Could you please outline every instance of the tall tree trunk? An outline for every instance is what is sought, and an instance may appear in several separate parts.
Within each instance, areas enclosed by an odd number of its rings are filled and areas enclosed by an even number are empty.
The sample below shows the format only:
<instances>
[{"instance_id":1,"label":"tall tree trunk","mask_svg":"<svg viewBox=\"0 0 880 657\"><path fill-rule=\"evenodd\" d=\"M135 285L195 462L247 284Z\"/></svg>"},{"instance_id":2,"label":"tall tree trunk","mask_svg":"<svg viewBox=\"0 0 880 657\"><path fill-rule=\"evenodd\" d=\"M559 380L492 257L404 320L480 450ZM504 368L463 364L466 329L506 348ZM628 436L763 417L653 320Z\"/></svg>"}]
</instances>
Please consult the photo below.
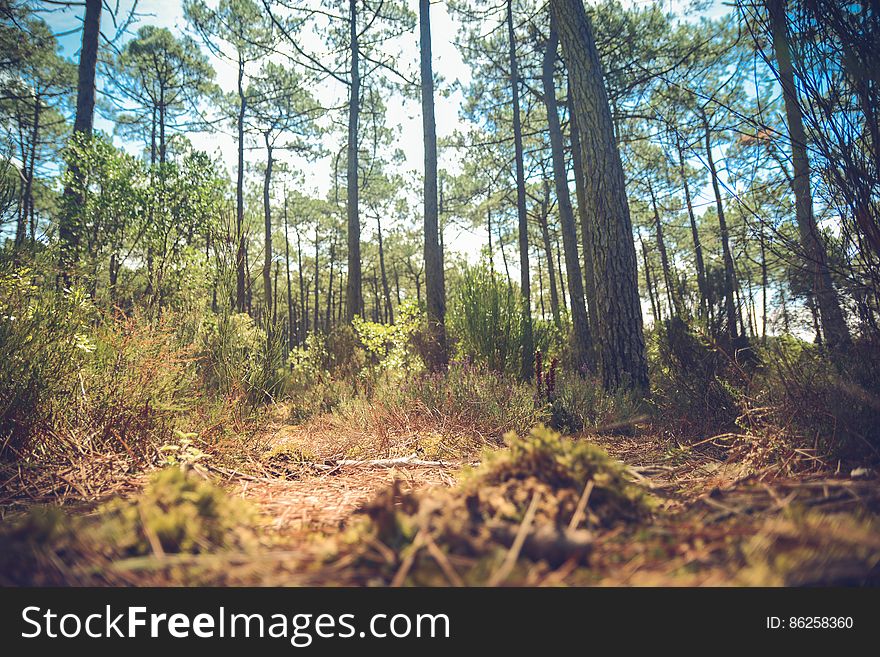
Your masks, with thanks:
<instances>
[{"instance_id":1,"label":"tall tree trunk","mask_svg":"<svg viewBox=\"0 0 880 657\"><path fill-rule=\"evenodd\" d=\"M761 337L763 342L766 342L767 332L768 296L768 270L766 256L766 249L763 222L759 234L761 265L762 311L762 318Z\"/></svg>"},{"instance_id":2,"label":"tall tree trunk","mask_svg":"<svg viewBox=\"0 0 880 657\"><path fill-rule=\"evenodd\" d=\"M568 98L570 121L570 130L572 154L572 167L575 178L575 187L578 206L578 213L582 236L584 267L584 288L586 299L591 339L595 340L599 330L598 319L596 283L593 259L592 232L589 228L592 214L589 210L586 189L586 179L581 156L580 138L575 115L572 109L572 95L569 90Z\"/></svg>"},{"instance_id":3,"label":"tall tree trunk","mask_svg":"<svg viewBox=\"0 0 880 657\"><path fill-rule=\"evenodd\" d=\"M33 122L30 140L30 151L26 166L27 170L24 193L24 213L29 220L29 227L31 247L34 248L36 243L36 230L35 207L33 192L33 186L35 175L35 167L39 137L41 109L41 100L36 97L34 105ZM23 229L25 224L23 220L21 242L16 234L16 244L23 243L24 239Z\"/></svg>"},{"instance_id":4,"label":"tall tree trunk","mask_svg":"<svg viewBox=\"0 0 880 657\"><path fill-rule=\"evenodd\" d=\"M724 272L724 284L725 310L727 326L727 333L732 340L737 340L739 319L735 299L736 280L733 260L730 245L729 232L720 191L720 187L711 144L711 134L708 119L702 110L702 116L707 164L709 170L719 224L722 249Z\"/></svg>"},{"instance_id":5,"label":"tall tree trunk","mask_svg":"<svg viewBox=\"0 0 880 657\"><path fill-rule=\"evenodd\" d=\"M314 265L315 269L314 284L315 286L314 293L313 330L317 334L320 327L320 315L319 290L320 283L319 250L319 235L318 224L316 221L315 230L315 247L314 256L315 263Z\"/></svg>"},{"instance_id":6,"label":"tall tree trunk","mask_svg":"<svg viewBox=\"0 0 880 657\"><path fill-rule=\"evenodd\" d=\"M238 152L236 194L236 240L237 244L236 261L236 303L238 312L244 312L246 299L247 272L245 239L243 226L244 220L244 125L247 103L244 87L244 62L241 52L238 56L238 78L237 89L239 101L239 109L237 121Z\"/></svg>"},{"instance_id":7,"label":"tall tree trunk","mask_svg":"<svg viewBox=\"0 0 880 657\"><path fill-rule=\"evenodd\" d=\"M347 306L347 320L351 321L355 316L363 313L362 279L360 243L359 196L359 170L358 143L361 82L359 64L359 43L357 25L357 0L349 0L350 55L351 59L347 156L347 230L348 254L347 263L348 267L346 300Z\"/></svg>"},{"instance_id":8,"label":"tall tree trunk","mask_svg":"<svg viewBox=\"0 0 880 657\"><path fill-rule=\"evenodd\" d=\"M377 232L379 252L380 271L381 277L382 288L385 306L385 311L384 315L388 323L394 323L393 307L392 306L389 282L387 277L385 264L384 245L382 236L381 219L378 214L376 218L377 224Z\"/></svg>"},{"instance_id":9,"label":"tall tree trunk","mask_svg":"<svg viewBox=\"0 0 880 657\"><path fill-rule=\"evenodd\" d=\"M442 250L439 231L438 172L435 112L434 110L432 52L430 18L430 0L419 0L420 32L420 63L424 150L424 249L427 314L436 347L430 358L432 368L439 369L445 367L448 361L445 327L445 286ZM388 289L383 266L382 276L387 301Z\"/></svg>"},{"instance_id":10,"label":"tall tree trunk","mask_svg":"<svg viewBox=\"0 0 880 657\"><path fill-rule=\"evenodd\" d=\"M542 261L540 254L540 250L538 250L537 255L538 282L539 288L539 298L540 316L543 321L546 317L546 314L544 298L543 273ZM558 321L555 325L559 326Z\"/></svg>"},{"instance_id":11,"label":"tall tree trunk","mask_svg":"<svg viewBox=\"0 0 880 657\"><path fill-rule=\"evenodd\" d=\"M590 171L586 197L595 214L588 223L591 230L596 283L599 333L596 338L604 387L608 389L623 387L648 391L648 377L637 272L637 262L622 163L614 137L614 129L603 74L590 23L581 0L551 0L550 5L559 31L562 50L569 72L574 114L581 132L580 146L584 168Z\"/></svg>"},{"instance_id":12,"label":"tall tree trunk","mask_svg":"<svg viewBox=\"0 0 880 657\"><path fill-rule=\"evenodd\" d=\"M513 126L514 132L518 222L521 284L521 308L523 327L521 362L521 377L525 380L531 380L534 372L534 343L531 313L528 232L522 130L519 102L519 76L513 20L512 0L507 0L506 16L509 48L510 83L512 92Z\"/></svg>"},{"instance_id":13,"label":"tall tree trunk","mask_svg":"<svg viewBox=\"0 0 880 657\"><path fill-rule=\"evenodd\" d=\"M551 15L549 37L545 45L542 66L542 77L544 100L547 115L552 157L555 188L557 198L565 259L571 309L572 325L576 349L575 358L575 365L584 372L590 367L590 353L592 349L592 337L590 329L578 249L577 233L569 189L564 153L563 137L558 114L558 108L556 96L555 73L558 45L558 30Z\"/></svg>"},{"instance_id":14,"label":"tall tree trunk","mask_svg":"<svg viewBox=\"0 0 880 657\"><path fill-rule=\"evenodd\" d=\"M655 194L652 184L648 180L648 188L650 193L655 224L655 231L658 250L660 255L662 271L667 294L667 299L669 303L671 312L677 317L683 317L683 311L682 305L674 279L671 271L665 241L663 235L662 223L660 217Z\"/></svg>"},{"instance_id":15,"label":"tall tree trunk","mask_svg":"<svg viewBox=\"0 0 880 657\"><path fill-rule=\"evenodd\" d=\"M85 13L83 23L83 33L78 70L78 78L76 112L73 129L74 133L88 137L92 136L96 90L96 68L100 37L100 23L103 0L85 0ZM65 286L69 286L79 243L79 238L76 218L81 204L82 171L74 160L68 164L74 186L67 186L64 191L64 211L60 214L59 229L60 251L60 280Z\"/></svg>"},{"instance_id":16,"label":"tall tree trunk","mask_svg":"<svg viewBox=\"0 0 880 657\"><path fill-rule=\"evenodd\" d=\"M640 232L638 236L640 242L643 259L646 283L655 326L659 326L662 320L659 308L655 297L650 265L649 261L647 248Z\"/></svg>"},{"instance_id":17,"label":"tall tree trunk","mask_svg":"<svg viewBox=\"0 0 880 657\"><path fill-rule=\"evenodd\" d=\"M336 242L336 235L334 231L331 241L329 256L329 277L328 281L326 306L325 321L325 330L329 332L332 325L332 309L334 292L333 288L334 278L335 254Z\"/></svg>"},{"instance_id":18,"label":"tall tree trunk","mask_svg":"<svg viewBox=\"0 0 880 657\"><path fill-rule=\"evenodd\" d=\"M556 280L551 242L549 232L548 218L549 210L549 183L545 180L543 184L544 194L540 207L538 216L547 264L550 290L551 311L554 323L557 327L561 327L561 322L558 291ZM541 290L541 302L543 307L543 290ZM542 318L544 313L542 308Z\"/></svg>"},{"instance_id":19,"label":"tall tree trunk","mask_svg":"<svg viewBox=\"0 0 880 657\"><path fill-rule=\"evenodd\" d=\"M685 164L684 150L677 130L675 136L679 170L682 180L695 254L700 310L704 319L708 318L709 312L705 266L701 241L699 235Z\"/></svg>"},{"instance_id":20,"label":"tall tree trunk","mask_svg":"<svg viewBox=\"0 0 880 657\"><path fill-rule=\"evenodd\" d=\"M785 12L785 0L764 0L770 17L772 42L778 69L792 151L793 174L791 184L795 198L796 217L806 268L810 275L810 287L818 310L826 345L832 350L847 346L852 343L849 332L831 276L826 249L814 216L811 192L810 165L806 147L806 138L801 107L798 100L792 58L789 45Z\"/></svg>"},{"instance_id":21,"label":"tall tree trunk","mask_svg":"<svg viewBox=\"0 0 880 657\"><path fill-rule=\"evenodd\" d=\"M295 344L296 330L295 317L295 309L293 303L290 264L289 234L288 217L288 207L287 194L285 189L284 208L284 226L285 248L286 276L287 295L288 317L288 346L291 350Z\"/></svg>"},{"instance_id":22,"label":"tall tree trunk","mask_svg":"<svg viewBox=\"0 0 880 657\"><path fill-rule=\"evenodd\" d=\"M264 294L268 317L272 316L274 311L272 290L271 267L273 255L272 248L272 227L270 190L271 192L271 179L274 161L273 150L268 130L264 135L267 159L263 188L264 222L264 249L263 282Z\"/></svg>"},{"instance_id":23,"label":"tall tree trunk","mask_svg":"<svg viewBox=\"0 0 880 657\"><path fill-rule=\"evenodd\" d=\"M559 285L561 308L567 312L568 310L566 283L561 260L562 249L560 247L558 234L554 235L555 243L555 252L558 276L559 280Z\"/></svg>"},{"instance_id":24,"label":"tall tree trunk","mask_svg":"<svg viewBox=\"0 0 880 657\"><path fill-rule=\"evenodd\" d=\"M300 329L298 333L299 342L302 343L306 336L308 328L308 315L306 306L307 298L303 267L301 237L298 227L296 229L297 240L298 273L300 296Z\"/></svg>"}]
</instances>

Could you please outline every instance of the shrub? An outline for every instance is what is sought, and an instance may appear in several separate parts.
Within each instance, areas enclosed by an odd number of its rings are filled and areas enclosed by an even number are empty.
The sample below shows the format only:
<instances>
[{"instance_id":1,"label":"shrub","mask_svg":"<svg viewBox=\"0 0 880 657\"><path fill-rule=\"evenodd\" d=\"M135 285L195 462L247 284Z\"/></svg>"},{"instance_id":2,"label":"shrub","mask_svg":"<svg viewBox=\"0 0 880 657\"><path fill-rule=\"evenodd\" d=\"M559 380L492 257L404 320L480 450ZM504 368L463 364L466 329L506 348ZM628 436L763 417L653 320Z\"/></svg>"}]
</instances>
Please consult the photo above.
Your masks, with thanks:
<instances>
[{"instance_id":1,"label":"shrub","mask_svg":"<svg viewBox=\"0 0 880 657\"><path fill-rule=\"evenodd\" d=\"M767 365L762 373L759 387L763 392L752 401L752 406L766 410L760 416L760 422L771 422L776 426L785 427L810 447L817 447L821 453L858 459L863 457L880 458L880 357L874 344L859 342L852 346L849 354L835 363L820 347L789 337L776 339L768 348Z\"/></svg>"},{"instance_id":2,"label":"shrub","mask_svg":"<svg viewBox=\"0 0 880 657\"><path fill-rule=\"evenodd\" d=\"M269 331L257 325L249 315L242 313L232 313L225 310L219 314L210 316L205 323L201 339L203 373L208 386L225 394L242 393L254 404L278 398L282 392L286 376L284 339L282 331L276 326Z\"/></svg>"},{"instance_id":3,"label":"shrub","mask_svg":"<svg viewBox=\"0 0 880 657\"><path fill-rule=\"evenodd\" d=\"M556 378L555 390L550 403L551 427L568 434L576 434L587 430L617 425L622 425L637 418L642 410L643 403L638 396L622 389L611 393L605 391L600 381L589 378L585 378L563 371Z\"/></svg>"},{"instance_id":4,"label":"shrub","mask_svg":"<svg viewBox=\"0 0 880 657\"><path fill-rule=\"evenodd\" d=\"M679 319L671 319L654 335L651 347L653 399L663 417L669 419L685 435L697 437L710 433L735 430L736 422L742 411L741 398L749 382L749 375L736 363L735 358L690 329Z\"/></svg>"},{"instance_id":5,"label":"shrub","mask_svg":"<svg viewBox=\"0 0 880 657\"><path fill-rule=\"evenodd\" d=\"M90 332L90 322L97 314L88 296L81 287L63 293L40 289L34 272L27 268L10 268L0 271L0 457L19 456L30 447L34 435L55 425L58 412L74 406L81 397L79 375L95 348Z\"/></svg>"},{"instance_id":6,"label":"shrub","mask_svg":"<svg viewBox=\"0 0 880 657\"><path fill-rule=\"evenodd\" d=\"M504 283L496 273L483 265L465 269L455 289L450 296L447 325L451 341L456 347L458 357L470 359L480 365L497 372L519 372L523 335L522 315L518 288Z\"/></svg>"}]
</instances>

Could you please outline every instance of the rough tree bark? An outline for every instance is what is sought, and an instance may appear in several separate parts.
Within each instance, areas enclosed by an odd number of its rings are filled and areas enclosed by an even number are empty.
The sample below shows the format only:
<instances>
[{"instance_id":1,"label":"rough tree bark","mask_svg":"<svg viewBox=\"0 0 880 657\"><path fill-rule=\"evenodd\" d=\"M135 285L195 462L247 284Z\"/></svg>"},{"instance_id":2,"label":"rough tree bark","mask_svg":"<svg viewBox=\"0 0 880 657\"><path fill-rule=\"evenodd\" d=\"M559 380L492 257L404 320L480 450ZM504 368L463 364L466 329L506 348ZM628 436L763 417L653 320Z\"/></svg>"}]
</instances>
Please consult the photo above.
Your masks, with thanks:
<instances>
[{"instance_id":1,"label":"rough tree bark","mask_svg":"<svg viewBox=\"0 0 880 657\"><path fill-rule=\"evenodd\" d=\"M96 95L96 69L100 35L100 25L103 0L85 0L85 10L82 43L78 68L78 78L76 112L73 129L74 132L88 137L92 136ZM76 214L81 204L80 192L76 190L81 189L82 173L75 161L68 165L75 185L64 189L65 211L61 213L59 225L60 255L60 279L65 287L70 285L73 262L76 258L79 242L78 230L76 224Z\"/></svg>"},{"instance_id":2,"label":"rough tree bark","mask_svg":"<svg viewBox=\"0 0 880 657\"><path fill-rule=\"evenodd\" d=\"M439 230L438 173L435 113L434 108L432 55L430 17L430 0L419 0L420 29L420 53L421 93L424 145L424 252L428 319L433 333L432 337L436 347L430 358L432 368L437 369L445 367L448 361L445 327L445 287L443 261ZM383 266L383 283L387 300L388 289Z\"/></svg>"},{"instance_id":3,"label":"rough tree bark","mask_svg":"<svg viewBox=\"0 0 880 657\"><path fill-rule=\"evenodd\" d=\"M580 147L584 168L590 172L586 185L588 204L593 214L588 223L592 238L592 251L597 289L597 310L599 329L596 342L604 385L608 390L623 387L644 391L648 389L647 366L637 274L637 263L622 163L614 136L614 129L603 74L590 23L581 0L551 0L550 7L558 27L563 56L568 67L573 109L580 131Z\"/></svg>"},{"instance_id":4,"label":"rough tree bark","mask_svg":"<svg viewBox=\"0 0 880 657\"><path fill-rule=\"evenodd\" d=\"M559 211L568 284L575 349L575 363L583 372L590 367L590 353L592 349L592 340L586 306L582 275L578 253L577 232L575 226L574 214L571 202L564 156L563 138L558 113L555 80L555 70L558 46L558 30L551 15L549 37L545 45L542 67L542 76L544 99L547 114L553 166L554 179Z\"/></svg>"},{"instance_id":5,"label":"rough tree bark","mask_svg":"<svg viewBox=\"0 0 880 657\"><path fill-rule=\"evenodd\" d=\"M359 128L360 94L361 82L359 64L359 40L357 28L357 0L349 0L349 22L351 58L347 158L347 235L348 251L347 264L346 319L350 322L356 315L363 314L362 278L360 246L358 139Z\"/></svg>"}]
</instances>

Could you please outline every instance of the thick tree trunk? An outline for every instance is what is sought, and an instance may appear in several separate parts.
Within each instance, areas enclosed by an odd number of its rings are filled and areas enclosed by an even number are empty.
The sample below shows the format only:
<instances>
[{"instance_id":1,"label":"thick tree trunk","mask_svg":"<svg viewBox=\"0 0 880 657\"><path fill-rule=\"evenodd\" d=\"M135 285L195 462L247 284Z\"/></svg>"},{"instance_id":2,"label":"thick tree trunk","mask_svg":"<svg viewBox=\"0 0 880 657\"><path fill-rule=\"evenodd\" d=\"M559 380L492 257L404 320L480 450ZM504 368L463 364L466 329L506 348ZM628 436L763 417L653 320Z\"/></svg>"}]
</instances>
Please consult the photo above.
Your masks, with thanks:
<instances>
[{"instance_id":1,"label":"thick tree trunk","mask_svg":"<svg viewBox=\"0 0 880 657\"><path fill-rule=\"evenodd\" d=\"M555 22L550 18L550 34L546 44L543 58L542 75L544 102L547 114L553 166L555 188L558 204L571 308L572 324L576 349L575 360L577 367L584 371L590 367L590 353L592 349L592 337L589 324L583 284L583 279L578 252L577 233L569 189L564 153L563 137L558 115L555 79L554 75L558 48L558 34Z\"/></svg>"},{"instance_id":2,"label":"thick tree trunk","mask_svg":"<svg viewBox=\"0 0 880 657\"><path fill-rule=\"evenodd\" d=\"M270 190L271 192L271 179L273 167L273 150L268 131L264 135L267 159L263 188L264 220L264 250L263 281L264 295L268 318L272 316L274 310L272 290L271 267L273 255L272 246L272 227Z\"/></svg>"},{"instance_id":3,"label":"thick tree trunk","mask_svg":"<svg viewBox=\"0 0 880 657\"><path fill-rule=\"evenodd\" d=\"M358 145L361 80L359 65L359 46L357 24L357 0L349 0L350 55L351 59L347 155L347 236L348 250L347 265L346 320L351 321L355 316L363 313L362 280L360 242L359 197L359 168Z\"/></svg>"},{"instance_id":4,"label":"thick tree trunk","mask_svg":"<svg viewBox=\"0 0 880 657\"><path fill-rule=\"evenodd\" d=\"M435 369L444 368L448 361L445 327L445 286L442 250L439 231L438 173L435 112L434 107L432 54L430 16L430 0L419 0L421 92L424 146L424 249L427 313L436 347L431 356L429 365ZM387 301L388 289L383 266L382 278Z\"/></svg>"},{"instance_id":5,"label":"thick tree trunk","mask_svg":"<svg viewBox=\"0 0 880 657\"><path fill-rule=\"evenodd\" d=\"M523 324L523 337L521 359L521 377L525 380L531 380L534 372L534 344L531 313L528 232L522 130L519 102L519 76L513 20L512 0L507 0L507 27L509 46L510 79L512 94L513 122L515 150L516 184L520 259L521 291L521 309Z\"/></svg>"},{"instance_id":6,"label":"thick tree trunk","mask_svg":"<svg viewBox=\"0 0 880 657\"><path fill-rule=\"evenodd\" d=\"M785 11L785 0L764 0L770 16L772 41L781 85L792 152L793 174L791 184L795 198L795 207L801 246L805 260L805 268L809 275L811 291L817 307L826 345L831 349L846 347L852 342L829 269L827 253L814 216L811 192L810 165L806 147L806 138L801 107L798 100L792 59L788 39Z\"/></svg>"},{"instance_id":7,"label":"thick tree trunk","mask_svg":"<svg viewBox=\"0 0 880 657\"><path fill-rule=\"evenodd\" d=\"M592 252L596 278L599 333L596 338L604 387L608 389L623 387L648 391L648 377L638 284L636 255L622 163L614 137L614 131L603 74L590 23L581 0L551 0L550 7L559 30L563 55L568 67L574 112L580 131L580 145L584 168L591 172L586 186L588 203L594 214L588 222L592 235Z\"/></svg>"},{"instance_id":8,"label":"thick tree trunk","mask_svg":"<svg viewBox=\"0 0 880 657\"><path fill-rule=\"evenodd\" d=\"M586 179L581 156L580 138L575 115L571 110L572 96L570 90L568 95L572 156L572 167L575 178L575 187L578 206L578 214L582 235L584 266L584 288L586 299L591 339L595 340L599 330L598 320L596 283L592 251L592 232L589 228L590 218L592 214L588 209L588 201L586 191Z\"/></svg>"},{"instance_id":9,"label":"thick tree trunk","mask_svg":"<svg viewBox=\"0 0 880 657\"><path fill-rule=\"evenodd\" d=\"M83 23L83 33L78 70L77 103L73 131L87 137L92 136L96 90L96 68L100 37L100 23L103 0L85 0L85 13ZM76 162L71 161L68 166L75 185L64 189L65 209L60 215L59 230L60 252L60 279L66 287L70 284L73 264L76 258L79 240L76 216L82 202L79 189L82 185L82 174Z\"/></svg>"}]
</instances>

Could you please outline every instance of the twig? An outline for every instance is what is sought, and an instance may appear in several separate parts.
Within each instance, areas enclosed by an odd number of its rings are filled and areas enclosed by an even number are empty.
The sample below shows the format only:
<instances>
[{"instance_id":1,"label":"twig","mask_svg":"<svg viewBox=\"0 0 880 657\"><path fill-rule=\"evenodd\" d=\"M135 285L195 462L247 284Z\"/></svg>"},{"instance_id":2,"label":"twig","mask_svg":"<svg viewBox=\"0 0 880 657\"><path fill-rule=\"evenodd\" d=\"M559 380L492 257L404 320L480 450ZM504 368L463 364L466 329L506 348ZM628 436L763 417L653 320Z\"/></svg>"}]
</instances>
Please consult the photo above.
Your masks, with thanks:
<instances>
[{"instance_id":1,"label":"twig","mask_svg":"<svg viewBox=\"0 0 880 657\"><path fill-rule=\"evenodd\" d=\"M537 507L541 496L540 491L533 492L530 504L520 525L514 540L507 553L500 567L490 579L487 586L496 586L506 579L510 574L515 565L532 524L537 511Z\"/></svg>"},{"instance_id":2,"label":"twig","mask_svg":"<svg viewBox=\"0 0 880 657\"><path fill-rule=\"evenodd\" d=\"M594 483L592 479L589 479L578 502L576 509L569 523L568 528L570 531L576 529L582 520L592 491L594 487Z\"/></svg>"}]
</instances>

